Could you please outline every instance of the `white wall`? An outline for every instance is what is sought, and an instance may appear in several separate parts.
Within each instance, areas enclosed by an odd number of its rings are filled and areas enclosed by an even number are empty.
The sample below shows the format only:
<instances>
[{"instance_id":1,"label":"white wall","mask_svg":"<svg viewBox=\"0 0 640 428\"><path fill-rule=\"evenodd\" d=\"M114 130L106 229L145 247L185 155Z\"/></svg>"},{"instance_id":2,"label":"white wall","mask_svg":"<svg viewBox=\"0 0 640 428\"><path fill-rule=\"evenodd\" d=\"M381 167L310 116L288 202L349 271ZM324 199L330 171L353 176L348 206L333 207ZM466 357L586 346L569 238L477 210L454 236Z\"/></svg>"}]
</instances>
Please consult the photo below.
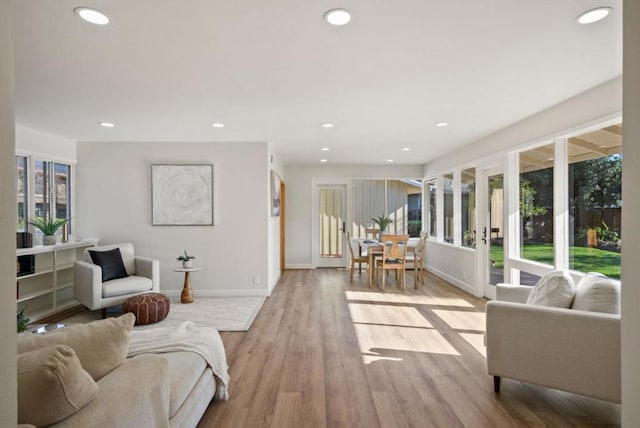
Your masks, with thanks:
<instances>
[{"instance_id":1,"label":"white wall","mask_svg":"<svg viewBox=\"0 0 640 428\"><path fill-rule=\"evenodd\" d=\"M14 95L14 39L13 8L14 2L10 0L0 0L0 198L3 202L0 206L0 285L0 325L0 383L2 387L0 402L0 426L11 427L16 426L17 418L16 354L16 307L15 292L11 284L15 283L15 227L16 221L15 202L15 176Z\"/></svg>"},{"instance_id":2,"label":"white wall","mask_svg":"<svg viewBox=\"0 0 640 428\"><path fill-rule=\"evenodd\" d=\"M503 129L495 133L471 143L444 156L426 164L424 170L424 176L429 177L455 167L470 164L475 164L487 157L495 160L495 155L534 142L545 140L565 134L569 131L580 128L593 122L619 116L622 109L622 78L617 78L612 80Z\"/></svg>"},{"instance_id":3,"label":"white wall","mask_svg":"<svg viewBox=\"0 0 640 428\"><path fill-rule=\"evenodd\" d=\"M286 268L309 268L312 264L312 250L311 246L312 232L311 222L312 218L312 178L353 178L361 179L365 178L392 179L422 179L422 167L418 165L386 165L382 166L344 165L285 165L286 186L287 192L286 240Z\"/></svg>"},{"instance_id":4,"label":"white wall","mask_svg":"<svg viewBox=\"0 0 640 428\"><path fill-rule=\"evenodd\" d=\"M267 143L78 143L77 150L78 158L76 192L77 233L83 237L98 237L102 243L132 242L138 254L158 258L161 266L161 290L178 292L182 288L183 274L171 271L177 264L175 258L185 249L196 257L195 264L204 270L190 275L194 296L217 295L268 295L268 283L268 178ZM151 226L151 165L155 163L212 163L215 169L214 200L215 226ZM259 285L253 282L256 276L260 279Z\"/></svg>"},{"instance_id":5,"label":"white wall","mask_svg":"<svg viewBox=\"0 0 640 428\"><path fill-rule=\"evenodd\" d=\"M638 188L640 181L640 110L640 32L640 3L636 0L624 0L624 103L623 130L624 148L623 171L623 199L622 218L624 234L624 248L622 252L622 414L622 426L628 428L637 427L640 420L640 336L637 331L640 324L640 287L638 283L640 276L640 266L638 252L640 245L640 222L638 214L640 210L640 194Z\"/></svg>"},{"instance_id":6,"label":"white wall","mask_svg":"<svg viewBox=\"0 0 640 428\"><path fill-rule=\"evenodd\" d=\"M269 233L268 242L269 240L268 265L268 289L270 294L280 278L281 274L280 267L280 216L271 217L271 200L269 195L266 211L268 216ZM270 192L270 170L274 170L283 182L285 182L284 169L279 157L269 147L268 162L268 176L266 181L268 189L267 192Z\"/></svg>"},{"instance_id":7,"label":"white wall","mask_svg":"<svg viewBox=\"0 0 640 428\"><path fill-rule=\"evenodd\" d=\"M476 295L475 283L476 275L476 252L471 249L433 241L427 240L425 252L425 265L428 270L436 275L453 284L470 294Z\"/></svg>"},{"instance_id":8,"label":"white wall","mask_svg":"<svg viewBox=\"0 0 640 428\"><path fill-rule=\"evenodd\" d=\"M76 161L76 142L72 140L61 137L40 131L18 124L16 124L16 149L18 153L38 154L43 155L50 159L67 161L72 163Z\"/></svg>"},{"instance_id":9,"label":"white wall","mask_svg":"<svg viewBox=\"0 0 640 428\"><path fill-rule=\"evenodd\" d=\"M604 120L619 117L622 107L622 78L617 78L512 125L500 131L461 148L446 156L427 163L424 167L424 176L429 178L458 167L466 166L488 167L504 160L507 152L527 144L559 136ZM438 275L465 290L474 290L481 295L482 285L475 282L477 277L469 276L469 272L475 272L479 269L477 257L470 257L467 251L451 251L448 245L431 245L425 256L427 268ZM459 266L470 264L465 270ZM627 148L625 143L625 157L627 154Z\"/></svg>"}]
</instances>

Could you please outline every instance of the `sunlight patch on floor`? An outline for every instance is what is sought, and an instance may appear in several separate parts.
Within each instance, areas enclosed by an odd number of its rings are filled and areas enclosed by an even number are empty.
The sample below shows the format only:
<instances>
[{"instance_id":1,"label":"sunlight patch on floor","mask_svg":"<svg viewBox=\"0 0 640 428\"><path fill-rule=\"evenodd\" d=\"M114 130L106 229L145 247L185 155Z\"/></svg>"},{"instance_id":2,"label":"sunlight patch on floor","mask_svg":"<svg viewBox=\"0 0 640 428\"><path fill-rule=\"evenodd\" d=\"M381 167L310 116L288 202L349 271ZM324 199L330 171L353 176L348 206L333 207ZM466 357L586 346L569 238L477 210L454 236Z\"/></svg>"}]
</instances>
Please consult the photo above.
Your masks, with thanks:
<instances>
[{"instance_id":1,"label":"sunlight patch on floor","mask_svg":"<svg viewBox=\"0 0 640 428\"><path fill-rule=\"evenodd\" d=\"M372 304L349 303L348 305L352 321L356 323L378 324L392 326L422 327L429 328L433 327L419 311L413 307Z\"/></svg>"},{"instance_id":2,"label":"sunlight patch on floor","mask_svg":"<svg viewBox=\"0 0 640 428\"><path fill-rule=\"evenodd\" d=\"M477 350L480 354L486 358L486 347L484 343L484 333L459 333L462 338Z\"/></svg>"},{"instance_id":3,"label":"sunlight patch on floor","mask_svg":"<svg viewBox=\"0 0 640 428\"><path fill-rule=\"evenodd\" d=\"M431 329L407 327L361 324L354 324L357 339L360 347L360 351L364 354L383 354L385 350L419 352L452 355L460 355L456 350L438 331Z\"/></svg>"},{"instance_id":4,"label":"sunlight patch on floor","mask_svg":"<svg viewBox=\"0 0 640 428\"><path fill-rule=\"evenodd\" d=\"M436 297L421 295L399 294L394 293L351 291L345 291L346 300L352 300L387 303L396 303L419 304L439 306L470 307L474 307L468 302L462 298L450 297Z\"/></svg>"},{"instance_id":5,"label":"sunlight patch on floor","mask_svg":"<svg viewBox=\"0 0 640 428\"><path fill-rule=\"evenodd\" d=\"M370 364L374 362L381 361L389 361L400 362L404 360L402 358L390 357L386 357L378 355L362 354L363 359L363 363L366 364Z\"/></svg>"},{"instance_id":6,"label":"sunlight patch on floor","mask_svg":"<svg viewBox=\"0 0 640 428\"><path fill-rule=\"evenodd\" d=\"M433 310L433 312L452 328L459 330L472 330L484 332L486 327L486 314L482 312L452 311L453 310Z\"/></svg>"}]
</instances>

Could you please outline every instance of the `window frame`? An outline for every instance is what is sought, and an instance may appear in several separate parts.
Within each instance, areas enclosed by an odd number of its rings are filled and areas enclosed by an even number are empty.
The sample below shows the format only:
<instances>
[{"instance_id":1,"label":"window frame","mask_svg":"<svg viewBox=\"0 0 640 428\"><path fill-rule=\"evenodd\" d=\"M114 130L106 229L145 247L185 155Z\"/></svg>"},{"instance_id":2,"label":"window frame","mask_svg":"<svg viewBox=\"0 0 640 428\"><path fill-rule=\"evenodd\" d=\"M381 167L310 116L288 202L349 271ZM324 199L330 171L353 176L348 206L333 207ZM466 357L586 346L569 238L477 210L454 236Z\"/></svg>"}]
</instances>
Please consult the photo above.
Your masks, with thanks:
<instances>
[{"instance_id":1,"label":"window frame","mask_svg":"<svg viewBox=\"0 0 640 428\"><path fill-rule=\"evenodd\" d=\"M439 236L438 231L438 220L439 222L438 208L440 204L438 204L438 188L439 190L438 181L439 181L438 177L433 177L423 180L423 192L425 196L423 203L423 214L424 218L423 225L423 229L426 233L427 239L437 241ZM432 222L432 214L431 205L432 199L435 205L433 212L435 217ZM435 193L432 195L430 186L433 184L435 187Z\"/></svg>"}]
</instances>

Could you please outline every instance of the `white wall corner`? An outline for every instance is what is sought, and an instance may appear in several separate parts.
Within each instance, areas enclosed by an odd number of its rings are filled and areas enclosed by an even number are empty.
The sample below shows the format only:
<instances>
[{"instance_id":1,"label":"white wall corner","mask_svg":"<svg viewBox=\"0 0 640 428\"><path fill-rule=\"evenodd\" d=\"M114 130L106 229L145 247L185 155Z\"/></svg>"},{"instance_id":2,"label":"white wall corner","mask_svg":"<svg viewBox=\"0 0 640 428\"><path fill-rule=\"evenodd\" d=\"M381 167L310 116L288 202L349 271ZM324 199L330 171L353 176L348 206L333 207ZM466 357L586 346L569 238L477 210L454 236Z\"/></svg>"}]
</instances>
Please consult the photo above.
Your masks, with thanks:
<instances>
[{"instance_id":1,"label":"white wall corner","mask_svg":"<svg viewBox=\"0 0 640 428\"><path fill-rule=\"evenodd\" d=\"M268 294L266 295L270 296L272 292L278 283L281 277L281 273L278 273L276 277L272 280L270 284L269 283Z\"/></svg>"}]
</instances>

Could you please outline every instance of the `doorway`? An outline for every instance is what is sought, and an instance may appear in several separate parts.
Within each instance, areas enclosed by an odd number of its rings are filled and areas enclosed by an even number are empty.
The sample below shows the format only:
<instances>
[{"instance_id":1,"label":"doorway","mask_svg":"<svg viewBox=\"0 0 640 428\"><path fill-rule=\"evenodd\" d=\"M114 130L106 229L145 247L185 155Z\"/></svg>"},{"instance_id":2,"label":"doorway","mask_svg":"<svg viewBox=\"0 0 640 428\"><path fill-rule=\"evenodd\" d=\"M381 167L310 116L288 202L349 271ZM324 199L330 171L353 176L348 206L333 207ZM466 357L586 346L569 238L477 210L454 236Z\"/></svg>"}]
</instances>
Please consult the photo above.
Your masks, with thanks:
<instances>
[{"instance_id":1,"label":"doorway","mask_svg":"<svg viewBox=\"0 0 640 428\"><path fill-rule=\"evenodd\" d=\"M346 183L340 184L316 184L314 191L313 244L314 267L345 267L347 263L347 250L344 233L346 226L346 193L347 188Z\"/></svg>"},{"instance_id":2,"label":"doorway","mask_svg":"<svg viewBox=\"0 0 640 428\"><path fill-rule=\"evenodd\" d=\"M495 299L496 294L495 287L498 283L504 282L504 265L505 209L504 173L502 168L492 168L484 171L484 195L481 199L484 216L482 227L481 251L479 253L481 258L480 263L483 272L484 294L487 298Z\"/></svg>"}]
</instances>

